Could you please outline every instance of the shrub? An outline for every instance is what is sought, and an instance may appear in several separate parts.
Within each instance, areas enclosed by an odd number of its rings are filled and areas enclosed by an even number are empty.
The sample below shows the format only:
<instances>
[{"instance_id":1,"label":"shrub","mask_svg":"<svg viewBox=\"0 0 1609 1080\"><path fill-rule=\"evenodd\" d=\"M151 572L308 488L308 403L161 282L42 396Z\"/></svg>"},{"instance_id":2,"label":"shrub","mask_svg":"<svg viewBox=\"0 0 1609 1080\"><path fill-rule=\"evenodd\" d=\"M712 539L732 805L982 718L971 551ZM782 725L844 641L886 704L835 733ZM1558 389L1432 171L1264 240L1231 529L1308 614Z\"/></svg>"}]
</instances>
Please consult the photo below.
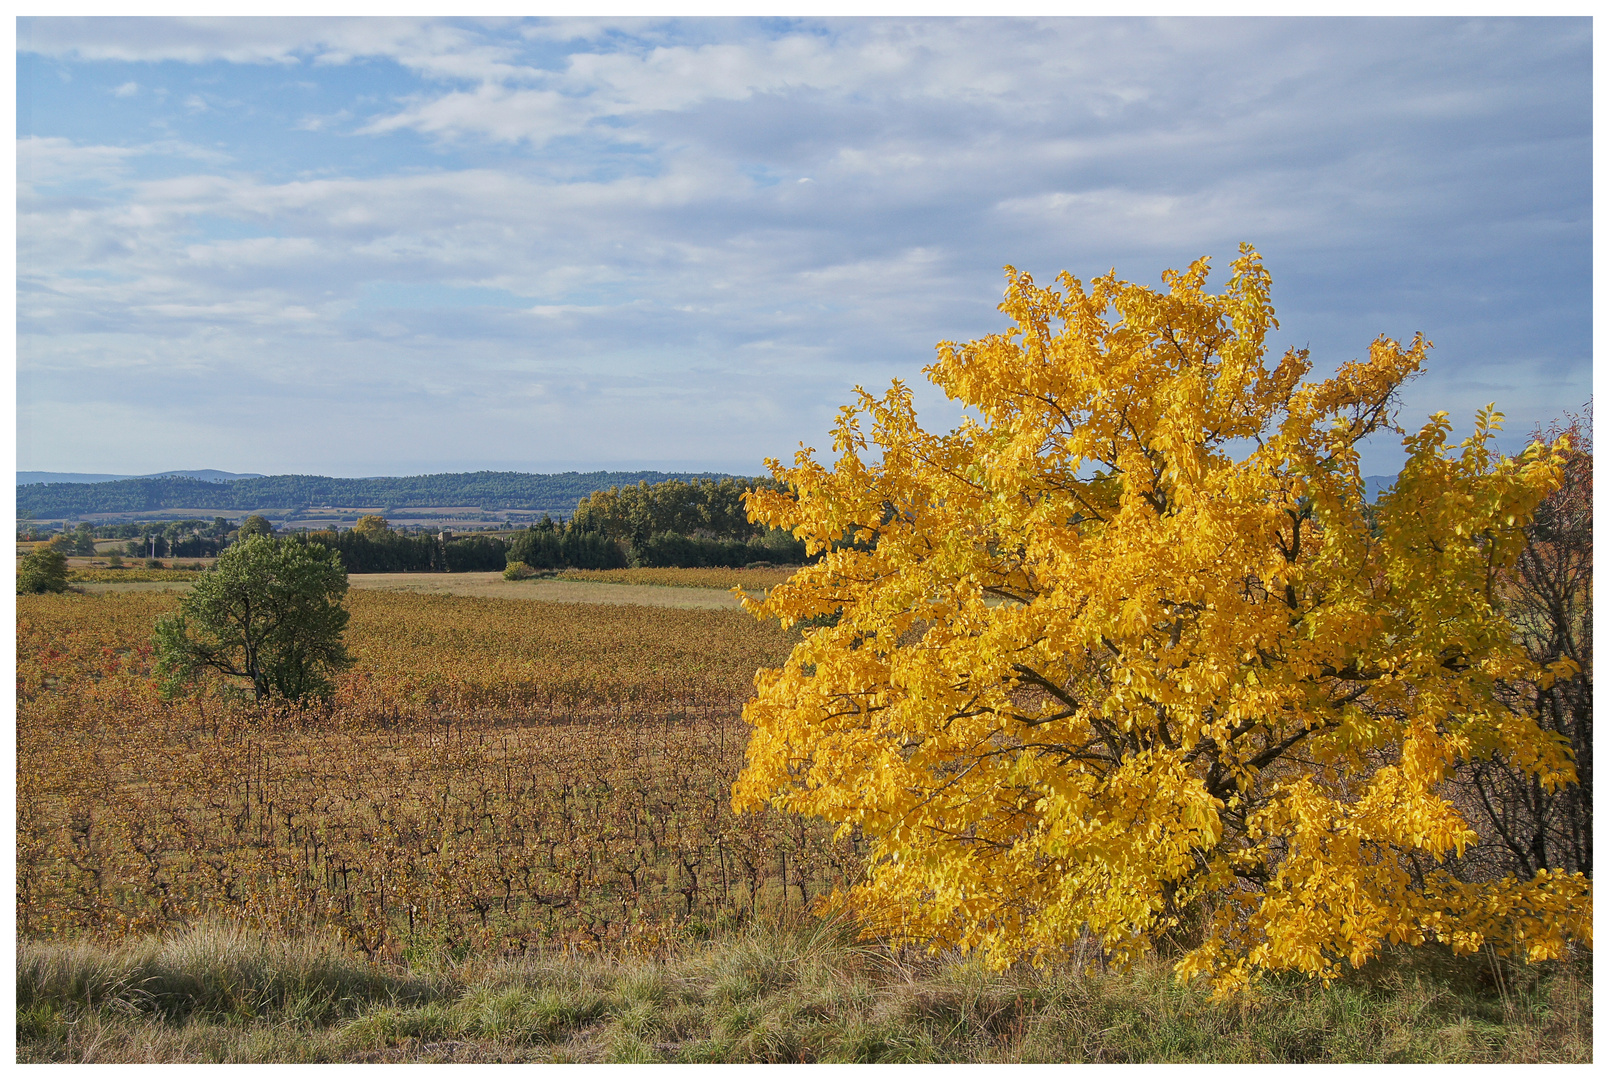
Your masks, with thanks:
<instances>
[{"instance_id":1,"label":"shrub","mask_svg":"<svg viewBox=\"0 0 1609 1080\"><path fill-rule=\"evenodd\" d=\"M66 590L67 561L62 551L50 546L40 546L23 559L18 571L17 588L18 593L60 593Z\"/></svg>"}]
</instances>

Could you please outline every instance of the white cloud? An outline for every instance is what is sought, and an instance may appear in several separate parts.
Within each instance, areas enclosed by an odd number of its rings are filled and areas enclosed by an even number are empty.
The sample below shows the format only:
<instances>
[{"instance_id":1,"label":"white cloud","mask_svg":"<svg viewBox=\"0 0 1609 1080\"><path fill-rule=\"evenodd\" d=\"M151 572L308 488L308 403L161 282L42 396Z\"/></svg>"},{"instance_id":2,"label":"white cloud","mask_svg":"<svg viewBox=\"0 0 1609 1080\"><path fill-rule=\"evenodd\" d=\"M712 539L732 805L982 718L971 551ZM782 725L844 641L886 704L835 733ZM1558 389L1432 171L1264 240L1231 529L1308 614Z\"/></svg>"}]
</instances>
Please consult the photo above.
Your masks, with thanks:
<instances>
[{"instance_id":1,"label":"white cloud","mask_svg":"<svg viewBox=\"0 0 1609 1080\"><path fill-rule=\"evenodd\" d=\"M651 436L667 456L782 453L817 431L852 383L913 376L939 338L967 338L998 328L999 267L1009 261L1045 280L1060 269L1155 282L1162 268L1210 253L1222 268L1241 239L1265 250L1288 332L1330 361L1354 356L1375 333L1426 329L1460 357L1459 377L1514 383L1515 341L1533 366L1541 329L1585 325L1542 264L1590 249L1590 132L1590 45L1531 23L1481 23L1473 36L1437 22L1297 22L883 21L808 23L775 35L757 23L519 23L287 20L118 24L33 20L18 47L81 64L93 58L294 65L323 97L294 92L285 127L363 135L269 144L336 146L330 159L271 161L232 151L263 132L250 104L182 119L226 144L87 145L51 133L18 140L19 360L40 418L74 396L150 394L147 417L187 410L196 429L259 398L285 432L348 430L401 459L501 440L544 460L643 456ZM367 100L332 66L380 56L405 67L401 96ZM1580 357L1557 344L1548 386L1579 383ZM342 422L355 400L394 419L396 433ZM32 438L66 455L80 433L36 423ZM678 407L732 419L728 427L666 415ZM376 299L375 282L394 283L407 301ZM210 101L241 101L226 74ZM29 464L67 468L40 448ZM432 288L468 295L436 305Z\"/></svg>"},{"instance_id":2,"label":"white cloud","mask_svg":"<svg viewBox=\"0 0 1609 1080\"><path fill-rule=\"evenodd\" d=\"M22 185L47 184L73 179L94 179L104 182L115 178L125 172L125 162L139 151L113 146L80 146L65 138L38 135L20 138L17 142L18 179Z\"/></svg>"},{"instance_id":3,"label":"white cloud","mask_svg":"<svg viewBox=\"0 0 1609 1080\"><path fill-rule=\"evenodd\" d=\"M541 142L582 130L597 112L550 90L514 90L497 84L484 84L471 91L455 92L427 99L394 114L378 118L358 130L364 134L382 134L408 127L425 133L455 136L473 134L511 142L526 140Z\"/></svg>"},{"instance_id":4,"label":"white cloud","mask_svg":"<svg viewBox=\"0 0 1609 1080\"><path fill-rule=\"evenodd\" d=\"M526 69L510 62L518 49L487 38L503 22L453 22L412 18L235 17L113 18L28 18L19 19L18 50L44 56L95 61L212 63L299 65L338 65L369 57L385 57L431 77L479 81L523 78Z\"/></svg>"},{"instance_id":5,"label":"white cloud","mask_svg":"<svg viewBox=\"0 0 1609 1080\"><path fill-rule=\"evenodd\" d=\"M114 96L122 98L131 97L138 93L140 88L138 83L131 81L122 84L113 91Z\"/></svg>"}]
</instances>

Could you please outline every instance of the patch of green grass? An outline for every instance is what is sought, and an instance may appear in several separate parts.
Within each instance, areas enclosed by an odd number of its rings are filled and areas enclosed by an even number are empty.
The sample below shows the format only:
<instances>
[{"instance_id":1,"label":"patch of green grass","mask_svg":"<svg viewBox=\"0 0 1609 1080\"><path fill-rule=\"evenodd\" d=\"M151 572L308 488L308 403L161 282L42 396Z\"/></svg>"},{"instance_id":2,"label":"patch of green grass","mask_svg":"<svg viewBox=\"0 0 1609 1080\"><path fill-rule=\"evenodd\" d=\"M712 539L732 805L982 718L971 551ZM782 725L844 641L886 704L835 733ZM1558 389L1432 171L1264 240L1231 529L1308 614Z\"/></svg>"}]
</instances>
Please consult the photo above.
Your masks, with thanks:
<instances>
[{"instance_id":1,"label":"patch of green grass","mask_svg":"<svg viewBox=\"0 0 1609 1080\"><path fill-rule=\"evenodd\" d=\"M686 945L665 960L553 953L513 957L420 955L405 966L375 966L322 939L279 941L220 927L102 947L87 943L18 942L17 1021L18 1061L453 1062L540 1061L677 1062L1474 1062L1591 1061L1591 957L1528 967L1428 949L1399 951L1328 986L1296 979L1266 982L1253 998L1215 1006L1200 988L1179 986L1161 959L1108 975L1021 967L998 973L976 959L911 954L859 942L839 923L747 928Z\"/></svg>"}]
</instances>

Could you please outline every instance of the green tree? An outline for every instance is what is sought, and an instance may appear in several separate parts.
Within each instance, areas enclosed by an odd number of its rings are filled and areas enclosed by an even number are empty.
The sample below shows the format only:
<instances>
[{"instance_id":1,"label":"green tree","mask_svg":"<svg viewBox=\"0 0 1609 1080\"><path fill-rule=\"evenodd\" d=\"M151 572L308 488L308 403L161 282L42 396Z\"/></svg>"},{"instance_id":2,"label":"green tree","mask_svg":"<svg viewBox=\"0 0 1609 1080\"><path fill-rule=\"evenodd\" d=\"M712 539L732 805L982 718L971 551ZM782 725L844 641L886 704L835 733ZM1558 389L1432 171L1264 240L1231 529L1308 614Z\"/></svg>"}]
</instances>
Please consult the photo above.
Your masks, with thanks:
<instances>
[{"instance_id":1,"label":"green tree","mask_svg":"<svg viewBox=\"0 0 1609 1080\"><path fill-rule=\"evenodd\" d=\"M96 555L95 540L92 528L88 522L80 522L71 534L63 533L71 547L71 554L83 556L92 556Z\"/></svg>"},{"instance_id":2,"label":"green tree","mask_svg":"<svg viewBox=\"0 0 1609 1080\"><path fill-rule=\"evenodd\" d=\"M19 569L17 583L17 593L63 592L66 588L67 561L64 553L51 546L40 546L23 558Z\"/></svg>"},{"instance_id":3,"label":"green tree","mask_svg":"<svg viewBox=\"0 0 1609 1080\"><path fill-rule=\"evenodd\" d=\"M278 697L290 700L329 695L332 688L327 675L350 663L341 638L349 617L342 604L349 582L337 553L320 546L279 541L267 536L248 536L222 553L213 569L201 575L175 615L159 619L156 628L157 674L170 694L209 671L248 681L257 701Z\"/></svg>"},{"instance_id":4,"label":"green tree","mask_svg":"<svg viewBox=\"0 0 1609 1080\"><path fill-rule=\"evenodd\" d=\"M241 539L254 535L272 536L274 531L271 523L263 515L253 514L245 519L239 530L239 535Z\"/></svg>"}]
</instances>

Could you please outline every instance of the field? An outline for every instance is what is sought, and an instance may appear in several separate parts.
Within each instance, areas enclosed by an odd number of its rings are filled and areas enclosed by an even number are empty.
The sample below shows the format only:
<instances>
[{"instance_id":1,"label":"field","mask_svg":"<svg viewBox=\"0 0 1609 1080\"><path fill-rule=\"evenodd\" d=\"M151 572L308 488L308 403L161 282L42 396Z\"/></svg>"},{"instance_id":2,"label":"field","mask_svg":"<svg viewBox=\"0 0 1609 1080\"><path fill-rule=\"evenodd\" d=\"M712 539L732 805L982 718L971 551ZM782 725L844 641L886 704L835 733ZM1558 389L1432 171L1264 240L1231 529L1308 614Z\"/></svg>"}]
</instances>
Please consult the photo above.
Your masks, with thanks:
<instances>
[{"instance_id":1,"label":"field","mask_svg":"<svg viewBox=\"0 0 1609 1080\"><path fill-rule=\"evenodd\" d=\"M89 584L123 584L137 582L190 582L200 576L200 570L194 568L196 562L168 560L161 569L138 566L119 568L69 566L67 580L70 585Z\"/></svg>"},{"instance_id":2,"label":"field","mask_svg":"<svg viewBox=\"0 0 1609 1080\"><path fill-rule=\"evenodd\" d=\"M773 815L733 817L727 798L745 739L738 711L755 669L784 655L786 637L740 613L401 594L354 590L349 643L356 659L330 708L266 714L217 694L164 703L150 680L149 627L177 598L161 593L19 597L18 748L18 931L28 937L117 936L177 928L209 913L279 933L331 932L366 956L392 958L420 948L523 950L554 942L623 942L649 950L665 935L701 933L802 904L856 872L851 840L832 842L822 827Z\"/></svg>"},{"instance_id":3,"label":"field","mask_svg":"<svg viewBox=\"0 0 1609 1080\"><path fill-rule=\"evenodd\" d=\"M750 592L759 592L785 581L798 568L791 566L741 569L711 568L653 568L649 567L609 570L562 570L557 573L558 578L565 580L633 585L643 585L726 590L738 586Z\"/></svg>"},{"instance_id":4,"label":"field","mask_svg":"<svg viewBox=\"0 0 1609 1080\"><path fill-rule=\"evenodd\" d=\"M1223 1007L1169 981L1165 957L1125 974L1089 974L1081 967L991 971L976 960L857 941L851 925L811 914L811 901L860 874L862 844L808 820L731 813L729 795L747 736L738 714L757 667L781 660L791 637L740 612L353 589L348 643L356 659L327 708L262 712L220 691L164 702L150 679L149 627L179 596L138 591L18 597L17 838L18 1058L30 1061L735 1061L1590 1060L1591 956L1533 968L1424 951L1375 963L1330 987L1277 981L1257 1000ZM548 582L503 584L651 590L645 583Z\"/></svg>"},{"instance_id":5,"label":"field","mask_svg":"<svg viewBox=\"0 0 1609 1080\"><path fill-rule=\"evenodd\" d=\"M737 598L726 589L689 587L669 588L658 585L594 579L573 579L568 576L532 578L514 581L505 580L501 572L470 572L446 573L383 573L350 575L352 590L380 590L408 593L542 601L563 604L602 604L735 611L741 609Z\"/></svg>"}]
</instances>

